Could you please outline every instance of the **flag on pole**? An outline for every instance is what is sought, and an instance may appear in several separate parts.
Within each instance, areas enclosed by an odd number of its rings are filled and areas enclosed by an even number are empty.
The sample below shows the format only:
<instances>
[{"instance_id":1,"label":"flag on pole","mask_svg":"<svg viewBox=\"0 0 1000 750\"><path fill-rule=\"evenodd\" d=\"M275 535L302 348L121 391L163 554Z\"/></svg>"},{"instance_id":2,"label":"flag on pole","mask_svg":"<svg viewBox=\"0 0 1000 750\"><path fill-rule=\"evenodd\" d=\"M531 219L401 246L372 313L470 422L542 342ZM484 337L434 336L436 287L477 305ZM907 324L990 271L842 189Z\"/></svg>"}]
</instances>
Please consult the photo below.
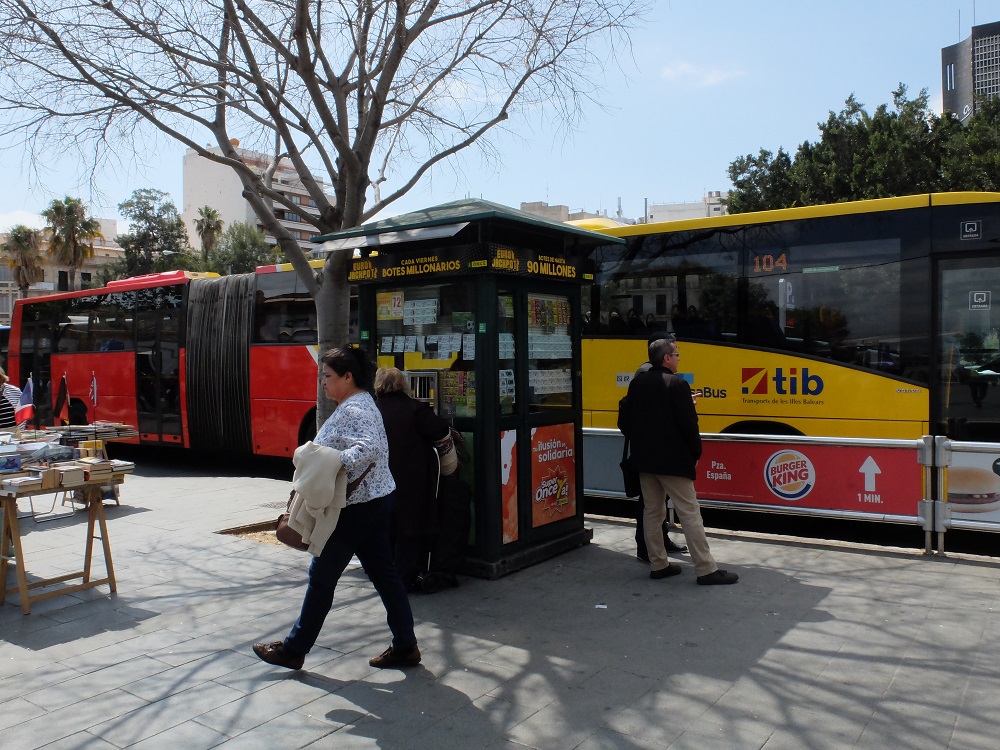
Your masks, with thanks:
<instances>
[{"instance_id":1,"label":"flag on pole","mask_svg":"<svg viewBox=\"0 0 1000 750\"><path fill-rule=\"evenodd\" d=\"M33 391L32 379L29 377L26 382L21 394L15 416L16 422L20 424L29 420L34 416Z\"/></svg>"},{"instance_id":2,"label":"flag on pole","mask_svg":"<svg viewBox=\"0 0 1000 750\"><path fill-rule=\"evenodd\" d=\"M61 380L53 410L54 417L60 419L64 425L69 423L69 403L68 384L65 372Z\"/></svg>"},{"instance_id":3,"label":"flag on pole","mask_svg":"<svg viewBox=\"0 0 1000 750\"><path fill-rule=\"evenodd\" d=\"M98 384L96 379L96 375L92 370L92 380L90 388L90 399L94 407L96 408L98 401Z\"/></svg>"}]
</instances>

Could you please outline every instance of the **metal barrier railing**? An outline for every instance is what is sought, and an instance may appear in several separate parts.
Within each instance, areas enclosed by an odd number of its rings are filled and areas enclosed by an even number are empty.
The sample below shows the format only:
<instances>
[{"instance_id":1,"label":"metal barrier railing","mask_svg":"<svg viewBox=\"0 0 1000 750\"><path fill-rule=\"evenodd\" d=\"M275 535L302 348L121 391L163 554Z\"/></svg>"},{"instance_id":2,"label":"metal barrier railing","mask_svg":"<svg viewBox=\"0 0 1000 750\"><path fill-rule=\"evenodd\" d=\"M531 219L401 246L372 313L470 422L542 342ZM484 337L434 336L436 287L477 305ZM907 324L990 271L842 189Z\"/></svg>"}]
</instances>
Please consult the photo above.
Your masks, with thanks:
<instances>
[{"instance_id":1,"label":"metal barrier railing","mask_svg":"<svg viewBox=\"0 0 1000 750\"><path fill-rule=\"evenodd\" d=\"M703 452L695 485L700 502L707 507L920 525L925 533L925 551L931 551L932 533L936 528L931 490L934 486L934 440L929 435L917 440L886 440L738 434L703 434ZM623 438L617 429L584 428L584 491L586 495L624 498L620 469Z\"/></svg>"}]
</instances>

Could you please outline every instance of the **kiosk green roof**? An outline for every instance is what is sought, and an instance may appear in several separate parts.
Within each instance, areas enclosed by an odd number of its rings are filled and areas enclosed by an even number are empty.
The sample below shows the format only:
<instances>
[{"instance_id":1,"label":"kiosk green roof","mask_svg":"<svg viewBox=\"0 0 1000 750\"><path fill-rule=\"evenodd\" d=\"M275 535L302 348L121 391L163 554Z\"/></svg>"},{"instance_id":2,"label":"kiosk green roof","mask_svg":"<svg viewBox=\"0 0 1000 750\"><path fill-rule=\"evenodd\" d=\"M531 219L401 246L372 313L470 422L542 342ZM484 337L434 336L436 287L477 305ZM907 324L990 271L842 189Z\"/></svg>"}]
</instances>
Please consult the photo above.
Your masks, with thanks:
<instances>
[{"instance_id":1,"label":"kiosk green roof","mask_svg":"<svg viewBox=\"0 0 1000 750\"><path fill-rule=\"evenodd\" d=\"M564 245L581 249L610 244L624 244L624 240L548 219L485 200L463 199L369 223L340 232L314 236L311 241L323 245L313 251L313 255L322 255L340 249L379 247L391 252L387 245L455 237L460 234L473 234L483 240L506 241L519 235L528 234L547 237L550 242L558 240Z\"/></svg>"}]
</instances>

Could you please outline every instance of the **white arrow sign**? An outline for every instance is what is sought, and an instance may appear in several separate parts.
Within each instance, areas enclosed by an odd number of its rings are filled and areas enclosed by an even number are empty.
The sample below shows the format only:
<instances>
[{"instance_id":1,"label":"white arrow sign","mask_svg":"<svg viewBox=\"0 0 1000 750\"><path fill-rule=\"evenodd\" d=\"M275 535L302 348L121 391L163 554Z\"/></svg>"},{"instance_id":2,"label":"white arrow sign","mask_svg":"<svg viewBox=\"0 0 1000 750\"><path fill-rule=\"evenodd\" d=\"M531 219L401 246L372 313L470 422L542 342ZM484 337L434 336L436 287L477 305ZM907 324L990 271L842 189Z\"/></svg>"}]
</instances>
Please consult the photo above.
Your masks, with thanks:
<instances>
[{"instance_id":1,"label":"white arrow sign","mask_svg":"<svg viewBox=\"0 0 1000 750\"><path fill-rule=\"evenodd\" d=\"M882 472L873 458L869 456L858 471L865 475L865 492L874 492L876 488L876 475Z\"/></svg>"}]
</instances>

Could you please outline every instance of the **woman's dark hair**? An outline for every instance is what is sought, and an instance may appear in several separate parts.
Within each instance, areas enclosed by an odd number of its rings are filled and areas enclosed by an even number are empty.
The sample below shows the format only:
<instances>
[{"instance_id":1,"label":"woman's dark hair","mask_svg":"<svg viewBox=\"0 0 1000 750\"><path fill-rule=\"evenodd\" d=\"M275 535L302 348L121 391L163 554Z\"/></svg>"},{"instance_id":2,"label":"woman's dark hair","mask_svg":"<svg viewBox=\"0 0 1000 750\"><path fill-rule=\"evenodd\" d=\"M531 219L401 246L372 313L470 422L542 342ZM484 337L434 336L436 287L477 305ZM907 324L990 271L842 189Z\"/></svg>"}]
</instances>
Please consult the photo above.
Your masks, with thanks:
<instances>
[{"instance_id":1,"label":"woman's dark hair","mask_svg":"<svg viewBox=\"0 0 1000 750\"><path fill-rule=\"evenodd\" d=\"M328 366L341 377L350 371L357 387L367 391L372 390L372 365L364 351L358 347L349 345L344 347L338 347L326 351L321 358L321 363Z\"/></svg>"}]
</instances>

